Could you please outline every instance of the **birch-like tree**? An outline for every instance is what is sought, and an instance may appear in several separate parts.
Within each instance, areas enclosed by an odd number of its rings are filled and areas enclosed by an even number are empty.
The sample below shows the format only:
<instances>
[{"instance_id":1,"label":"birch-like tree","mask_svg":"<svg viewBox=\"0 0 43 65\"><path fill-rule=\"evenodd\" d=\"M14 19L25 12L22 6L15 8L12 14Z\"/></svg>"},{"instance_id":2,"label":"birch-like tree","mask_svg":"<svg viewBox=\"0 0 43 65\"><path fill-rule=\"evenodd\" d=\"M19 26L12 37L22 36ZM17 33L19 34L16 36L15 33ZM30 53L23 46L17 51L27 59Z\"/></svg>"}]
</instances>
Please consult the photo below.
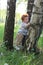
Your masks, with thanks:
<instances>
[{"instance_id":1,"label":"birch-like tree","mask_svg":"<svg viewBox=\"0 0 43 65\"><path fill-rule=\"evenodd\" d=\"M34 4L33 8L30 21L31 25L29 29L28 39L26 41L27 46L27 50L29 50L33 48L34 48L35 52L37 49L37 42L39 38L42 31L43 19L42 12L43 14L43 0L34 0L34 2L33 6ZM41 6L41 4L42 4L42 5ZM28 6L29 6L29 5L28 4Z\"/></svg>"},{"instance_id":2,"label":"birch-like tree","mask_svg":"<svg viewBox=\"0 0 43 65\"><path fill-rule=\"evenodd\" d=\"M14 33L14 29L15 17L15 12L16 4L16 0L7 0L7 13L5 25L4 37L5 47L6 45L7 49L11 49L9 50L13 49L13 39Z\"/></svg>"}]
</instances>

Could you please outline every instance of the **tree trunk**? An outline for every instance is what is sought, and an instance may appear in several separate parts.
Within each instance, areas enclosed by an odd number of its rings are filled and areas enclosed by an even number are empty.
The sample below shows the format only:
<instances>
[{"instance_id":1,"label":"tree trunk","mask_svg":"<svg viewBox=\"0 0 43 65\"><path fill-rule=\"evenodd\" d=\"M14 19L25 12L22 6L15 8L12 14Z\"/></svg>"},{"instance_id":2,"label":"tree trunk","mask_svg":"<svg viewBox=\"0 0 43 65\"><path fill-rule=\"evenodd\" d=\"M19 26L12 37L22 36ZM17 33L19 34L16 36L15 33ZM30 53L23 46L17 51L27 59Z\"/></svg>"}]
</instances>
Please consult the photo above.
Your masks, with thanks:
<instances>
[{"instance_id":1,"label":"tree trunk","mask_svg":"<svg viewBox=\"0 0 43 65\"><path fill-rule=\"evenodd\" d=\"M30 20L30 24L31 22L32 26L30 26L28 38L26 41L27 46L29 46L28 50L31 46L32 49L33 47L36 48L36 44L40 36L42 29L42 25L43 21L42 23L43 19L42 21L43 17L42 19L42 14L39 14L42 12L43 8L42 9L43 6L42 6L39 4L43 1L41 0L35 0L34 3L35 7L33 7L32 15Z\"/></svg>"},{"instance_id":2,"label":"tree trunk","mask_svg":"<svg viewBox=\"0 0 43 65\"><path fill-rule=\"evenodd\" d=\"M4 41L7 48L7 49L11 49L9 50L13 49L13 39L14 33L14 29L15 17L15 12L16 4L16 0L8 0L7 3L7 13L5 25L4 37Z\"/></svg>"},{"instance_id":3,"label":"tree trunk","mask_svg":"<svg viewBox=\"0 0 43 65\"><path fill-rule=\"evenodd\" d=\"M32 4L34 4L34 0L28 0L27 7L27 12L29 15L29 22L31 18L31 16L32 10L34 5Z\"/></svg>"}]
</instances>

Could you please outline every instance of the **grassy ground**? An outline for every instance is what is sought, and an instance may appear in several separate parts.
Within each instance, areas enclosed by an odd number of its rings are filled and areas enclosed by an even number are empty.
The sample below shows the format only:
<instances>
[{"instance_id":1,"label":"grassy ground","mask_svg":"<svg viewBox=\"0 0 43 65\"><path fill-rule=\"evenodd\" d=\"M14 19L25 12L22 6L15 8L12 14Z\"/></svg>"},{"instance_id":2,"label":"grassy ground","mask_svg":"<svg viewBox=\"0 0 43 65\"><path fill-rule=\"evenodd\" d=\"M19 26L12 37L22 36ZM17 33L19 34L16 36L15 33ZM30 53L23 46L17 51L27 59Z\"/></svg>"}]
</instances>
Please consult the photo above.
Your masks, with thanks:
<instances>
[{"instance_id":1,"label":"grassy ground","mask_svg":"<svg viewBox=\"0 0 43 65\"><path fill-rule=\"evenodd\" d=\"M2 23L0 23L0 41L1 43L3 39L4 29L4 24Z\"/></svg>"},{"instance_id":2,"label":"grassy ground","mask_svg":"<svg viewBox=\"0 0 43 65\"><path fill-rule=\"evenodd\" d=\"M0 23L0 42L4 41L3 40L4 34L4 23ZM19 27L18 24L16 28L15 26L14 35L14 40L15 38Z\"/></svg>"},{"instance_id":3,"label":"grassy ground","mask_svg":"<svg viewBox=\"0 0 43 65\"><path fill-rule=\"evenodd\" d=\"M15 50L13 51L8 51L4 50L7 48L4 47L4 43L1 47L0 45L0 65L43 65L43 53L42 51L39 55L35 56L34 53L26 54L26 52L19 51L19 52ZM1 25L0 23L0 42L4 41L3 40L4 27L4 26L3 22ZM43 37L40 37L39 42L38 40L38 45L43 51ZM18 24L16 28L15 26L14 36L14 40L15 39L18 29ZM43 33L42 32L42 34L43 34Z\"/></svg>"}]
</instances>

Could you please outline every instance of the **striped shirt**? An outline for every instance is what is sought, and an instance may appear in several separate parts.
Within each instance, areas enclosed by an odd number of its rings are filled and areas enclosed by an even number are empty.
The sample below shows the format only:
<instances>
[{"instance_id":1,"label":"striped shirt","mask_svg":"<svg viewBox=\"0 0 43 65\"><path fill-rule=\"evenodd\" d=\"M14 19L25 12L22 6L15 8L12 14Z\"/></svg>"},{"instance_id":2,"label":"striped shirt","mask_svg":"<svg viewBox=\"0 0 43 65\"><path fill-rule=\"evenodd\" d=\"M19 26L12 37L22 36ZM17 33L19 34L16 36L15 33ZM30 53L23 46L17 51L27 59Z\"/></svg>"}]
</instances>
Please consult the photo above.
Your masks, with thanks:
<instances>
[{"instance_id":1,"label":"striped shirt","mask_svg":"<svg viewBox=\"0 0 43 65\"><path fill-rule=\"evenodd\" d=\"M19 33L20 33L24 35L27 35L28 29L27 31L26 24L28 23L23 22L22 21L21 26L18 32Z\"/></svg>"}]
</instances>

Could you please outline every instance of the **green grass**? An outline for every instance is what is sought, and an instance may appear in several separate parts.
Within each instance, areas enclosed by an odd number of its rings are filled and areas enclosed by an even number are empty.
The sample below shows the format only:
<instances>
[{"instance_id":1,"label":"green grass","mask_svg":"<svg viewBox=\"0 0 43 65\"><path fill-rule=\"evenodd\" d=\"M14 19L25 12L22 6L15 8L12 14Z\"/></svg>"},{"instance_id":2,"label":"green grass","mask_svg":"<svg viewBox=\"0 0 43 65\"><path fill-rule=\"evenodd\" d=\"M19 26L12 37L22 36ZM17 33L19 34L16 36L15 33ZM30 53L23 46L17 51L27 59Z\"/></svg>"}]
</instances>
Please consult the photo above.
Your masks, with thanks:
<instances>
[{"instance_id":1,"label":"green grass","mask_svg":"<svg viewBox=\"0 0 43 65\"><path fill-rule=\"evenodd\" d=\"M1 43L3 39L4 29L4 24L2 23L0 23L0 41Z\"/></svg>"},{"instance_id":2,"label":"green grass","mask_svg":"<svg viewBox=\"0 0 43 65\"><path fill-rule=\"evenodd\" d=\"M0 10L0 19L2 16L5 20L6 14L6 10L2 9L4 10Z\"/></svg>"},{"instance_id":3,"label":"green grass","mask_svg":"<svg viewBox=\"0 0 43 65\"><path fill-rule=\"evenodd\" d=\"M27 54L26 52L19 51L13 50L15 51L6 51L4 46L2 45L0 48L0 65L4 65L6 63L9 65L43 65L43 53L39 54L40 55L35 56L34 53Z\"/></svg>"},{"instance_id":4,"label":"green grass","mask_svg":"<svg viewBox=\"0 0 43 65\"><path fill-rule=\"evenodd\" d=\"M5 50L6 48L3 43L1 46L0 44L0 65L4 65L6 63L9 65L43 65L43 53L42 51L39 55L35 56L34 53L30 53L28 54L24 51L25 52L19 51L15 51L17 50L11 51L7 51ZM4 24L2 22L0 25L0 39L1 43L3 40L4 28ZM38 46L41 48L42 48L43 51L43 37L40 37L38 42ZM17 24L17 27L15 27L14 35L14 39L15 39L19 26ZM43 34L43 33L42 32L42 34Z\"/></svg>"},{"instance_id":5,"label":"green grass","mask_svg":"<svg viewBox=\"0 0 43 65\"><path fill-rule=\"evenodd\" d=\"M4 41L3 40L4 34L4 23L0 23L0 42ZM15 39L17 32L19 28L18 24L15 28L14 33L14 39Z\"/></svg>"}]
</instances>

